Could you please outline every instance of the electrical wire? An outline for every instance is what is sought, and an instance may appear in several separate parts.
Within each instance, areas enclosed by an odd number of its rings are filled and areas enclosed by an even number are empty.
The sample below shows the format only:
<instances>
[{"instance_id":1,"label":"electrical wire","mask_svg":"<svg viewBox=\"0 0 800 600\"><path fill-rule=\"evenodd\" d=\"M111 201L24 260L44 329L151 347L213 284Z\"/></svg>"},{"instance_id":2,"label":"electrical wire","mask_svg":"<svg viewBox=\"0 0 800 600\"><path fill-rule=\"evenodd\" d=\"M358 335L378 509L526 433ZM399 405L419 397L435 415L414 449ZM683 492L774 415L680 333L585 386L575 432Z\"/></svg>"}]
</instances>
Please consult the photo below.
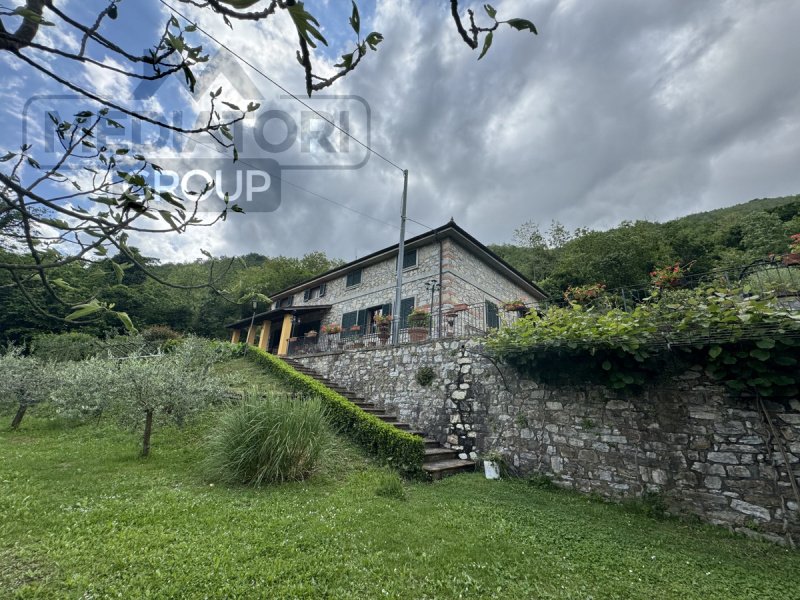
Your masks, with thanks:
<instances>
[{"instance_id":1,"label":"electrical wire","mask_svg":"<svg viewBox=\"0 0 800 600\"><path fill-rule=\"evenodd\" d=\"M209 33L190 19L185 15L173 7L164 0L159 0L160 3L190 24L195 26L198 30L211 40L252 69L282 91L311 111L367 150L402 172L404 169L388 158L360 140L331 120L312 107L306 102L291 92L285 87L265 73L263 71Z\"/></svg>"}]
</instances>

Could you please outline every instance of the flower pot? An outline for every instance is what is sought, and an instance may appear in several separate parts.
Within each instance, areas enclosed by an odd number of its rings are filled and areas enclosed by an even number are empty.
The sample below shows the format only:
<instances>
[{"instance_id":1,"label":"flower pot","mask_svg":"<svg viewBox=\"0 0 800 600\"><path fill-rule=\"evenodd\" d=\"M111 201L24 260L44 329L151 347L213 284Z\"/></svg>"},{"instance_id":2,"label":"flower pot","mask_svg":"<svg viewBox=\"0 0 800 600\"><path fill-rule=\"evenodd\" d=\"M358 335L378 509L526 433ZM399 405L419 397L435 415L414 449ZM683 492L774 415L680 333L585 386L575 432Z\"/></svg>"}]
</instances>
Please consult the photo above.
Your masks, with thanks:
<instances>
[{"instance_id":1,"label":"flower pot","mask_svg":"<svg viewBox=\"0 0 800 600\"><path fill-rule=\"evenodd\" d=\"M484 470L486 479L495 480L500 479L500 466L497 462L486 460L483 461L484 466Z\"/></svg>"},{"instance_id":2,"label":"flower pot","mask_svg":"<svg viewBox=\"0 0 800 600\"><path fill-rule=\"evenodd\" d=\"M789 253L791 254L784 255L782 259L782 264L786 266L796 265L800 265L800 253Z\"/></svg>"},{"instance_id":3,"label":"flower pot","mask_svg":"<svg viewBox=\"0 0 800 600\"><path fill-rule=\"evenodd\" d=\"M429 332L427 327L412 327L408 329L409 333L409 337L411 342L421 342L426 340Z\"/></svg>"}]
</instances>

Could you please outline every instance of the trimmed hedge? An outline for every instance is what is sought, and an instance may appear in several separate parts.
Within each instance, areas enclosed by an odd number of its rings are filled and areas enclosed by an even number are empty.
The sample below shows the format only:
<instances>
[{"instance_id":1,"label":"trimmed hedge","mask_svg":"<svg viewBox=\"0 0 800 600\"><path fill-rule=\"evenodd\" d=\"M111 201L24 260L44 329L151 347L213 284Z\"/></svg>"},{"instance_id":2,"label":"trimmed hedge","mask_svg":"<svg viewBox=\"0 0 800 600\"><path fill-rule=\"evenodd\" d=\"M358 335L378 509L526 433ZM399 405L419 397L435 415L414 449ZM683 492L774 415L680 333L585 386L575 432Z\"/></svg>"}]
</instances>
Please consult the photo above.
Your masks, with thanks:
<instances>
[{"instance_id":1,"label":"trimmed hedge","mask_svg":"<svg viewBox=\"0 0 800 600\"><path fill-rule=\"evenodd\" d=\"M424 457L424 443L422 438L400 430L370 414L363 411L347 399L316 380L297 371L282 360L255 347L250 346L246 352L247 357L262 366L292 389L296 391L315 395L321 398L332 423L381 460L406 473L413 475L421 475Z\"/></svg>"}]
</instances>

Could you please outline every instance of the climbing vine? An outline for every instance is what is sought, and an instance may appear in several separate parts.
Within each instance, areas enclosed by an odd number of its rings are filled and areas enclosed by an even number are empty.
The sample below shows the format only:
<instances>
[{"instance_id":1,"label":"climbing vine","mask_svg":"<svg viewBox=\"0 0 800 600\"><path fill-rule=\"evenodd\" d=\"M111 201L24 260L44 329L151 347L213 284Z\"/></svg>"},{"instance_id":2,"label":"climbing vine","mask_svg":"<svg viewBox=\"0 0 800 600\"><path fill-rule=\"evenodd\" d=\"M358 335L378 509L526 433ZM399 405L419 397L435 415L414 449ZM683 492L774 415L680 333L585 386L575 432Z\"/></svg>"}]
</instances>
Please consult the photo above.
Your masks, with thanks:
<instances>
[{"instance_id":1,"label":"climbing vine","mask_svg":"<svg viewBox=\"0 0 800 600\"><path fill-rule=\"evenodd\" d=\"M746 289L707 286L693 290L656 289L651 297L631 310L588 308L576 303L566 307L553 307L540 316L533 312L510 327L499 330L487 339L487 348L496 357L516 367L528 375L545 383L593 382L617 389L632 389L663 376L671 376L691 368L702 370L734 391L750 391L766 396L788 396L797 394L800 383L800 313L783 299L768 295L753 295Z\"/></svg>"}]
</instances>

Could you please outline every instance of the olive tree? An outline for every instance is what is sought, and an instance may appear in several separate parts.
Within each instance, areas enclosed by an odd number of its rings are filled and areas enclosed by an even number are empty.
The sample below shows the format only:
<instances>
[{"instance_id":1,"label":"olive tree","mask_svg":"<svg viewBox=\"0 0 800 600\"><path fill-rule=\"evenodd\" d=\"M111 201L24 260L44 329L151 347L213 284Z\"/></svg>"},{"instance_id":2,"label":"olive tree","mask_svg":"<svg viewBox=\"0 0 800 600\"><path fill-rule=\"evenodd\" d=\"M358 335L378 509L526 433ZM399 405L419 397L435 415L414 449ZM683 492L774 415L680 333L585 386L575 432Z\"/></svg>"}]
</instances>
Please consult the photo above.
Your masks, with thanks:
<instances>
[{"instance_id":1,"label":"olive tree","mask_svg":"<svg viewBox=\"0 0 800 600\"><path fill-rule=\"evenodd\" d=\"M52 366L35 358L23 356L21 349L10 346L5 353L0 356L0 406L8 408L16 407L16 411L10 425L12 429L18 429L29 407L47 400L54 382Z\"/></svg>"}]
</instances>

